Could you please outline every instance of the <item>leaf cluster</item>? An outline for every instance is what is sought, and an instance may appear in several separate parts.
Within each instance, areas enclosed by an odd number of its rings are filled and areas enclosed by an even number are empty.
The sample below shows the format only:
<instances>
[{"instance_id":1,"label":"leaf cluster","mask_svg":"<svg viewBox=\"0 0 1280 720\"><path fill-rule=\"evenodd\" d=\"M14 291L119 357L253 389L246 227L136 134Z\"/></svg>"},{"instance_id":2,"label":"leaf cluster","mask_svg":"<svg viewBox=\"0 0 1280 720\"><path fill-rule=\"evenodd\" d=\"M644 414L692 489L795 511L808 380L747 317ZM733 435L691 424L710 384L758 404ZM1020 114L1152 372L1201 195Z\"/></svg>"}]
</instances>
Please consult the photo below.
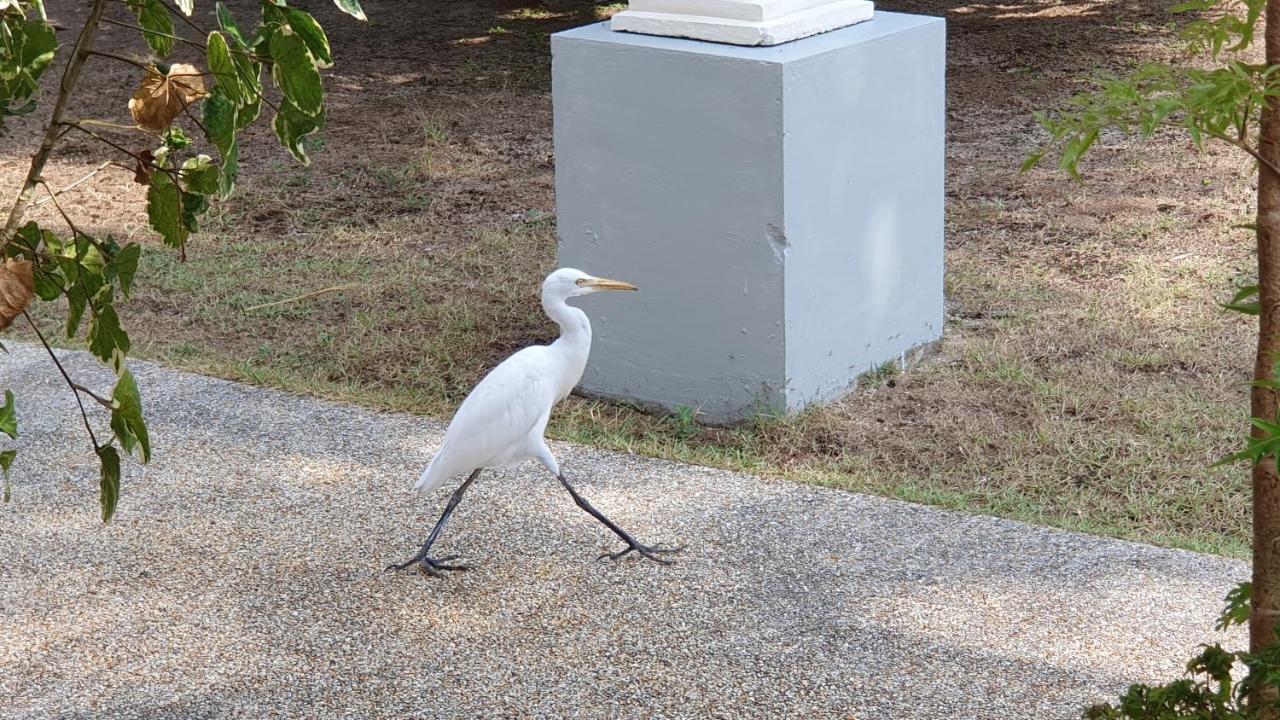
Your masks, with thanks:
<instances>
[{"instance_id":1,"label":"leaf cluster","mask_svg":"<svg viewBox=\"0 0 1280 720\"><path fill-rule=\"evenodd\" d=\"M58 44L53 27L45 21L42 2L19 2L15 0L0 0L0 130L5 117L28 114L35 110L36 104L32 97L39 89L39 81L54 59ZM27 17L34 13L35 17Z\"/></svg>"},{"instance_id":2,"label":"leaf cluster","mask_svg":"<svg viewBox=\"0 0 1280 720\"><path fill-rule=\"evenodd\" d=\"M44 184L38 173L53 144L69 131L81 132L134 160L136 181L148 185L146 211L149 226L168 245L182 251L212 202L233 192L239 172L239 134L260 118L266 106L273 111L272 126L281 144L300 162L307 163L307 138L325 126L325 96L320 70L332 66L333 58L326 33L310 14L281 0L261 0L259 17L253 27L241 25L222 1L215 4L216 29L200 32L198 39L184 38L182 32L195 27L193 0L124 0L156 61L145 64L91 48L96 22L124 23L100 19L106 0L94 0L89 22L77 41L72 66L91 57L127 61L140 71L139 85L127 105L136 127L97 121L64 122L55 110L45 142L35 155L27 187ZM100 494L103 521L112 518L120 492L121 449L147 463L153 450L137 382L125 364L131 345L116 305L129 297L141 264L142 246L84 232L58 201L58 193L44 186L67 228L56 230L35 222L19 223L29 195L23 194L9 219L10 234L0 245L0 269L9 261L31 274L33 285L13 314L20 314L32 296L44 302L65 302L65 336L83 340L91 353L117 374L112 392L103 395L74 381L52 351L48 351L80 405L86 431L100 462ZM40 79L59 48L39 0L0 0L0 117L31 112ZM18 429L14 395L8 390L0 414L0 432L16 440ZM86 402L108 412L110 436L99 439L85 407ZM9 472L17 451L0 450L5 500L10 498ZM342 10L359 19L365 18L357 0L334 0ZM141 141L108 137L101 128L132 130ZM73 90L65 79L59 87L59 108ZM198 57L173 57L194 48L202 50ZM279 100L268 99L268 86L278 90ZM39 327L33 326L41 341L50 348Z\"/></svg>"},{"instance_id":3,"label":"leaf cluster","mask_svg":"<svg viewBox=\"0 0 1280 720\"><path fill-rule=\"evenodd\" d=\"M1255 140L1259 114L1268 101L1280 94L1278 68L1245 61L1240 55L1252 45L1267 0L1190 0L1173 8L1172 12L1192 14L1195 18L1185 25L1181 33L1189 57L1200 55L1219 62L1213 69L1200 69L1189 63L1148 63L1123 76L1097 78L1094 90L1072 97L1067 107L1052 113L1037 113L1037 118L1050 137L1023 165L1024 172L1051 155L1057 156L1059 168L1079 179L1079 165L1106 130L1147 139L1164 127L1185 131L1198 148L1209 138L1227 142L1260 159Z\"/></svg>"},{"instance_id":4,"label":"leaf cluster","mask_svg":"<svg viewBox=\"0 0 1280 720\"><path fill-rule=\"evenodd\" d=\"M1280 643L1257 653L1225 651L1219 644L1201 646L1200 651L1186 665L1186 677L1161 685L1134 684L1114 703L1099 704L1084 710L1083 717L1087 720L1261 720L1272 717L1280 707L1280 698L1254 691L1263 687L1276 687L1280 679ZM1217 624L1219 630L1248 623L1252 586L1246 582L1231 590Z\"/></svg>"}]
</instances>

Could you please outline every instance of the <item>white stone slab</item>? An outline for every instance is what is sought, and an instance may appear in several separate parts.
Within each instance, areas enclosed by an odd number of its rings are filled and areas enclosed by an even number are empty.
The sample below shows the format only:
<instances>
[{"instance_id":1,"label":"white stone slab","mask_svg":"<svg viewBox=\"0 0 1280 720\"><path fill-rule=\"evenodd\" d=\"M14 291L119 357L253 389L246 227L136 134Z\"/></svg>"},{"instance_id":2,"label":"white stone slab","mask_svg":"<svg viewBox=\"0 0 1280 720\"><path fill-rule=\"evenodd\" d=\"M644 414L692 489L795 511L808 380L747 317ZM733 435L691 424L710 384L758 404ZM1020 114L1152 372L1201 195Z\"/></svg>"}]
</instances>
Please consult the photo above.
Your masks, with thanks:
<instances>
[{"instance_id":1,"label":"white stone slab","mask_svg":"<svg viewBox=\"0 0 1280 720\"><path fill-rule=\"evenodd\" d=\"M776 45L872 19L875 5L869 0L631 0L629 9L614 15L609 24L612 30L664 36L680 37L739 45Z\"/></svg>"}]
</instances>

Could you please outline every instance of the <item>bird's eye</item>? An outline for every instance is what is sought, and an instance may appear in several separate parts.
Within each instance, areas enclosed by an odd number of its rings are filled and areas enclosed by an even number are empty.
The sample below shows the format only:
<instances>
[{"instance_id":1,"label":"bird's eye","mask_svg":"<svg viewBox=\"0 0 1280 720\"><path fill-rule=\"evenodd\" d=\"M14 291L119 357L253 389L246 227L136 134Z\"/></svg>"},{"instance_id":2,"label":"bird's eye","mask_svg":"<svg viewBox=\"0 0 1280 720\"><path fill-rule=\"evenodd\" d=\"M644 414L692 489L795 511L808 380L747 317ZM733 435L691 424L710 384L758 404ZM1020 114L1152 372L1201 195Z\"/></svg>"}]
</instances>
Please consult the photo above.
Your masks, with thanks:
<instances>
[{"instance_id":1,"label":"bird's eye","mask_svg":"<svg viewBox=\"0 0 1280 720\"><path fill-rule=\"evenodd\" d=\"M575 281L575 285L580 286L584 286L590 280L587 278L580 278Z\"/></svg>"}]
</instances>

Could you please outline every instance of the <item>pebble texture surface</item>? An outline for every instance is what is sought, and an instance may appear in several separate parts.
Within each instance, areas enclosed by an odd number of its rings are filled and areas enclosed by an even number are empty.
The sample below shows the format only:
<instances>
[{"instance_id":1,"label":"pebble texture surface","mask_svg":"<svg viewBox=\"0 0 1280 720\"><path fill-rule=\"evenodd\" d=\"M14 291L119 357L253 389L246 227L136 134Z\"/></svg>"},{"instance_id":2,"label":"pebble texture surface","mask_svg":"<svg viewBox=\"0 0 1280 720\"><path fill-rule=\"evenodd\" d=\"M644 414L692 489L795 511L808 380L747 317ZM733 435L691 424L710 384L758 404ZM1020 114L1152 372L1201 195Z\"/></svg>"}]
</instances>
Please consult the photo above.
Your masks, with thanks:
<instances>
[{"instance_id":1,"label":"pebble texture surface","mask_svg":"<svg viewBox=\"0 0 1280 720\"><path fill-rule=\"evenodd\" d=\"M1242 563L778 481L556 444L561 466L595 505L645 541L688 545L677 565L595 560L619 542L577 508L555 481L534 465L481 475L437 547L478 567L442 580L411 573L383 574L383 566L414 553L453 487L423 499L408 490L443 435L439 422L328 403L134 363L157 451L149 467L128 461L116 520L104 528L97 518L97 471L73 401L48 357L21 345L0 358L0 385L17 391L22 435L13 502L0 507L0 718L133 718L199 720L219 718L1076 718L1082 705L1113 696L1130 682L1172 679L1199 642L1244 640L1211 631L1225 591L1248 574ZM83 354L65 354L79 376L109 388L111 378Z\"/></svg>"}]
</instances>

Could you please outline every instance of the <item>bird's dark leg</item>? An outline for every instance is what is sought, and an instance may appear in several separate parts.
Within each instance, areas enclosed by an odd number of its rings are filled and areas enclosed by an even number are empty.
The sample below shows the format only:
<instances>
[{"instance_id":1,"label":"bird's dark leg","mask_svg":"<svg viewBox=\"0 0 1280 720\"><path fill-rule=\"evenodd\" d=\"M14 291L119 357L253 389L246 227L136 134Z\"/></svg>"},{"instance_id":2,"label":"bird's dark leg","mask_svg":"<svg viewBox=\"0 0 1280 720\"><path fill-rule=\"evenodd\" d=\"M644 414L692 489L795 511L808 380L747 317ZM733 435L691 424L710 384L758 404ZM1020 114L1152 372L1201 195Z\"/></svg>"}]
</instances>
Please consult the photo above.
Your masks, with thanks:
<instances>
[{"instance_id":1,"label":"bird's dark leg","mask_svg":"<svg viewBox=\"0 0 1280 720\"><path fill-rule=\"evenodd\" d=\"M660 557L661 553L677 553L683 550L683 546L674 548L666 548L659 546L648 546L641 543L628 532L615 523L593 506L572 487L563 474L559 473L557 478L569 493L577 505L604 525L627 543L628 547L616 553L608 553L601 555L600 560L607 557L612 560L616 560L634 551L647 559L664 564L671 564L671 560Z\"/></svg>"},{"instance_id":2,"label":"bird's dark leg","mask_svg":"<svg viewBox=\"0 0 1280 720\"><path fill-rule=\"evenodd\" d=\"M386 571L395 570L403 570L414 564L418 564L422 571L434 577L438 577L442 575L441 571L459 571L471 569L465 565L451 565L445 563L458 557L454 556L439 559L431 558L428 554L430 549L443 529L452 513L460 502L465 492L475 479L479 476L481 469L476 469L453 494L431 533L419 551L411 558L403 563L387 565Z\"/></svg>"}]
</instances>

